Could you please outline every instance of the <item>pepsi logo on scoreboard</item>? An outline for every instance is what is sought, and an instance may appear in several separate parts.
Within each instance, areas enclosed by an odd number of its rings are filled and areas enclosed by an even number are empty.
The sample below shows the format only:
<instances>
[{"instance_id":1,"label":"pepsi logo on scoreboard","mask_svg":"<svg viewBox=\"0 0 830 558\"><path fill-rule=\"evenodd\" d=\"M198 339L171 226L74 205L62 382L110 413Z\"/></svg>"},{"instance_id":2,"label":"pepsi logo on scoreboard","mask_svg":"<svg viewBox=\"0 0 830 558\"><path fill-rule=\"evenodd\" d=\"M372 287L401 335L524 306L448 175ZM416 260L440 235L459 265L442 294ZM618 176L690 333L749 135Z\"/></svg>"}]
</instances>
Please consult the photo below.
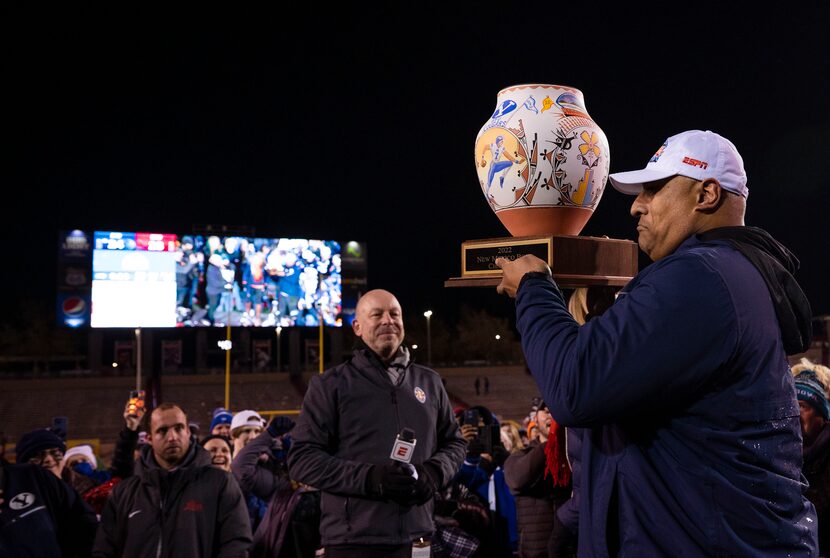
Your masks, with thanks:
<instances>
[{"instance_id":1,"label":"pepsi logo on scoreboard","mask_svg":"<svg viewBox=\"0 0 830 558\"><path fill-rule=\"evenodd\" d=\"M90 314L90 301L88 296L75 294L59 295L57 312L59 324L74 328L84 326L89 324Z\"/></svg>"}]
</instances>

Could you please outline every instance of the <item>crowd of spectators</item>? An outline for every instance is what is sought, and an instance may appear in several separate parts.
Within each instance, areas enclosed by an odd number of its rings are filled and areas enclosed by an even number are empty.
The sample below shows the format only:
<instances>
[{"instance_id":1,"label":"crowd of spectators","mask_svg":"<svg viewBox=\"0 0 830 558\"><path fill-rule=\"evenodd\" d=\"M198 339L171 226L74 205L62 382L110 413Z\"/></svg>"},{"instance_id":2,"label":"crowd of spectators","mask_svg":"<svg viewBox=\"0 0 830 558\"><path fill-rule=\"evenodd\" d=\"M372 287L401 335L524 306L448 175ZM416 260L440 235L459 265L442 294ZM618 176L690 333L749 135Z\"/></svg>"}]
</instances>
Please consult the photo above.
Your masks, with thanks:
<instances>
[{"instance_id":1,"label":"crowd of spectators","mask_svg":"<svg viewBox=\"0 0 830 558\"><path fill-rule=\"evenodd\" d=\"M285 327L297 325L314 326L319 325L320 314L327 325L335 324L340 307L341 260L337 243L332 241L208 236L184 236L176 253L177 323L189 326L225 325L230 321L232 325L281 326Z\"/></svg>"},{"instance_id":2,"label":"crowd of spectators","mask_svg":"<svg viewBox=\"0 0 830 558\"><path fill-rule=\"evenodd\" d=\"M173 404L162 404L149 414L128 404L123 410L124 427L118 434L112 463L106 468L89 444L67 447L64 439L51 429L37 429L19 436L15 448L16 465L0 459L0 556L322 556L320 531L320 491L292 479L286 466L294 421L287 416L276 416L267 423L257 411L216 409L208 431L199 439L193 432L184 410ZM503 420L484 406L457 407L454 414L467 445L464 461L451 482L435 491L435 530L431 542L431 556L508 557L576 556L580 431L559 427L540 398L535 398L521 420ZM801 412L805 475L810 485L808 496L818 510L821 550L830 548L830 487L829 368L804 360L792 368Z\"/></svg>"}]
</instances>

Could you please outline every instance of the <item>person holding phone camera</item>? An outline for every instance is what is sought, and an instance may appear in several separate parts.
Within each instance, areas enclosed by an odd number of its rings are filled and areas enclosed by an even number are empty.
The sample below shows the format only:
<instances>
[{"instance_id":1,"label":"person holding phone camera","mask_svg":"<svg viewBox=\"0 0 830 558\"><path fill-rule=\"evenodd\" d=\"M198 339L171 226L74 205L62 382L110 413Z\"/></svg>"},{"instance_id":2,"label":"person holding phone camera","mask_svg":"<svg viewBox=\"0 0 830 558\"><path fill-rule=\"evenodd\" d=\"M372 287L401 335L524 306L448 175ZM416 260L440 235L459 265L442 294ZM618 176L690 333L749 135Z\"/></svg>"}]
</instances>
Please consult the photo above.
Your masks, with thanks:
<instances>
[{"instance_id":1,"label":"person holding phone camera","mask_svg":"<svg viewBox=\"0 0 830 558\"><path fill-rule=\"evenodd\" d=\"M489 520L489 528L477 530L472 534L481 540L482 547L494 552L493 556L509 556L517 549L518 543L517 517L515 500L505 480L503 466L509 454L501 443L499 422L490 410L482 406L474 406L462 411L459 417L462 436L467 440L468 444L466 457L454 480L476 495L481 503L486 507Z\"/></svg>"}]
</instances>

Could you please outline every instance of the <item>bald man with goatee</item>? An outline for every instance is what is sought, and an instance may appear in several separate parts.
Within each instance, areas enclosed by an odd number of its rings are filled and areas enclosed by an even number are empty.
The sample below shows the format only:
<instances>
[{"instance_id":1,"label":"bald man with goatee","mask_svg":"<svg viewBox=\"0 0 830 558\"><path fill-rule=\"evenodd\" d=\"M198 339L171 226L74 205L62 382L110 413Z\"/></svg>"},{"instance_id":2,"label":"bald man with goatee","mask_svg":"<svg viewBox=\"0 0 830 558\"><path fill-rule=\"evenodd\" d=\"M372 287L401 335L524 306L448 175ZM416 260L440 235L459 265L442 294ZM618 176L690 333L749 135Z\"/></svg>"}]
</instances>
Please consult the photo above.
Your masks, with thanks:
<instances>
[{"instance_id":1,"label":"bald man with goatee","mask_svg":"<svg viewBox=\"0 0 830 558\"><path fill-rule=\"evenodd\" d=\"M366 293L358 302L353 328L360 344L349 360L310 380L297 425L293 431L293 444L288 458L290 475L294 479L322 490L320 531L327 558L356 557L411 557L413 541L429 540L434 528L432 518L434 492L449 483L465 457L465 447L440 378L436 372L412 362L409 351L405 345L401 306L393 294L384 290L374 290ZM398 434L405 428L413 430L416 441L409 468L389 459Z\"/></svg>"}]
</instances>

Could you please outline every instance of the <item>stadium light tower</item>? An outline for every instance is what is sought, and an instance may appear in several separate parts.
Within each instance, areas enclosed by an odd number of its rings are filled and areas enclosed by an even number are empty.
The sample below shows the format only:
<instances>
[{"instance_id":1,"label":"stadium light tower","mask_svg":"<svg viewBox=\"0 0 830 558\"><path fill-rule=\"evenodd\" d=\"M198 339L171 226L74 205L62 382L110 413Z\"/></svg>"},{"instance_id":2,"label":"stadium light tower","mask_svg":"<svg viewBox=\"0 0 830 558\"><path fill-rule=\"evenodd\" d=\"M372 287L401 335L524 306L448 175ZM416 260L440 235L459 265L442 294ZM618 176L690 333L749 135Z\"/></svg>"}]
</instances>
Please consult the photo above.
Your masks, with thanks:
<instances>
[{"instance_id":1,"label":"stadium light tower","mask_svg":"<svg viewBox=\"0 0 830 558\"><path fill-rule=\"evenodd\" d=\"M136 384L136 390L141 390L142 380L142 352L141 331L140 327L134 330L135 337L136 351L136 376L135 380Z\"/></svg>"},{"instance_id":2,"label":"stadium light tower","mask_svg":"<svg viewBox=\"0 0 830 558\"><path fill-rule=\"evenodd\" d=\"M275 328L277 343L277 372L281 372L281 335L282 327L279 325Z\"/></svg>"},{"instance_id":3,"label":"stadium light tower","mask_svg":"<svg viewBox=\"0 0 830 558\"><path fill-rule=\"evenodd\" d=\"M428 366L432 367L431 354L431 329L430 327L431 317L433 313L431 310L426 310L423 315L426 319L427 331L427 362Z\"/></svg>"}]
</instances>

